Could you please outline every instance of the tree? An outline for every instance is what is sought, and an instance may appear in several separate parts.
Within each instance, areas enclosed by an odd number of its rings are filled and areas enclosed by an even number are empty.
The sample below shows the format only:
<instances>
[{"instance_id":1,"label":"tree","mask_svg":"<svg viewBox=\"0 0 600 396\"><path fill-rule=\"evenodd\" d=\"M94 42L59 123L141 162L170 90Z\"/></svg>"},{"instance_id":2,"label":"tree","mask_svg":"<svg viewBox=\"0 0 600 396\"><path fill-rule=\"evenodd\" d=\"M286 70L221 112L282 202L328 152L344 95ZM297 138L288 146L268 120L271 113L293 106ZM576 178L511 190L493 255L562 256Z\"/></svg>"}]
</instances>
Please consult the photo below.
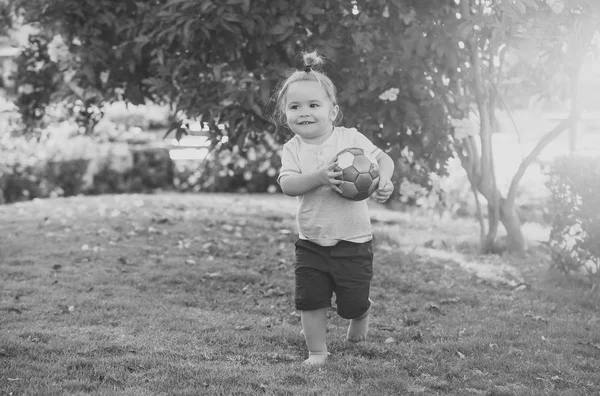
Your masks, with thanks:
<instances>
[{"instance_id":1,"label":"tree","mask_svg":"<svg viewBox=\"0 0 600 396\"><path fill-rule=\"evenodd\" d=\"M178 137L186 132L181 121L196 118L208 127L214 142L229 138L225 148L244 147L268 132L286 140L286 131L274 131L267 109L273 106L272 93L289 68L297 66L299 51L316 49L328 58L330 67L325 70L340 89L340 100L347 125L356 126L388 151L397 164L396 183L404 178L428 186L430 172L444 174L446 161L456 149L461 155L474 189L488 200L488 228L481 245L485 252L493 251L499 222L503 223L509 235L510 248L519 251L526 249L514 203L519 172L506 199L500 196L495 180L491 144L494 110L498 103L499 81L504 69L494 61L506 57L507 48L520 48L529 19L540 20L550 7L541 0L464 0L441 3L435 0L307 0L300 2L260 0L158 0L152 1L112 0L8 0L11 13L21 15L24 22L41 25L41 44L49 59L40 70L52 76L47 86L21 93L21 108L37 114L50 100L80 100L86 132L92 134L94 117L104 102L123 99L135 104L149 100L171 106L173 129ZM464 118L474 107L480 117L480 154L473 135L461 140L450 120ZM24 66L21 83L35 80L26 55L19 63ZM53 93L31 100L38 92ZM580 17L573 13L566 15L568 21Z\"/></svg>"},{"instance_id":2,"label":"tree","mask_svg":"<svg viewBox=\"0 0 600 396\"><path fill-rule=\"evenodd\" d=\"M384 145L394 158L406 165L399 174L427 184L429 171L444 172L444 162L452 154L447 132L449 126L445 111L444 95L450 95L451 87L441 82L444 71L453 69L452 58L448 66L443 48L430 52L431 40L424 32L436 26L431 24L453 13L454 5L439 6L435 1L348 1L336 0L294 2L258 0L199 1L183 0L143 2L108 0L91 1L11 0L13 12L22 14L25 22L42 25L46 42L52 42L59 36L71 55L58 62L57 85L52 99L80 99L86 109L121 97L134 104L149 100L166 103L172 107L173 125L179 135L185 131L180 127L182 119L199 119L207 125L215 141L227 134L229 146L243 147L266 131L274 131L266 110L272 105L271 96L288 69L297 65L300 50L317 49L329 59L330 68L325 70L341 88L341 103L348 124L357 126ZM396 95L379 97L391 87L407 87ZM36 101L36 105L43 109L44 101ZM278 135L282 140L287 137L284 131Z\"/></svg>"},{"instance_id":3,"label":"tree","mask_svg":"<svg viewBox=\"0 0 600 396\"><path fill-rule=\"evenodd\" d=\"M486 252L493 251L499 222L503 224L507 232L509 251L523 253L526 248L526 242L521 230L521 224L515 202L519 182L527 169L547 144L570 127L579 116L577 101L578 77L584 56L587 52L594 33L592 15L598 15L595 3L590 1L572 1L558 9L555 2L527 1L523 0L494 2L484 1L460 0L462 22L457 26L469 55L470 72L466 79L471 82L464 85L470 90L476 104L480 122L479 133L481 152L477 149L473 135L467 136L462 140L461 158L475 192L484 196L488 206L488 225L486 234L481 214L480 219L482 226L482 250ZM531 76L531 71L544 75L555 73L557 69L566 68L571 79L571 95L574 105L571 110L571 116L547 133L524 159L512 180L506 197L502 197L498 190L494 172L491 138L495 121L495 109L498 105L500 78L507 73L503 66L505 57L512 51L529 51L527 57L534 63L525 65ZM564 34L549 33L558 26L563 28ZM539 93L543 88L541 83L533 90ZM523 74L523 60L519 69Z\"/></svg>"}]
</instances>

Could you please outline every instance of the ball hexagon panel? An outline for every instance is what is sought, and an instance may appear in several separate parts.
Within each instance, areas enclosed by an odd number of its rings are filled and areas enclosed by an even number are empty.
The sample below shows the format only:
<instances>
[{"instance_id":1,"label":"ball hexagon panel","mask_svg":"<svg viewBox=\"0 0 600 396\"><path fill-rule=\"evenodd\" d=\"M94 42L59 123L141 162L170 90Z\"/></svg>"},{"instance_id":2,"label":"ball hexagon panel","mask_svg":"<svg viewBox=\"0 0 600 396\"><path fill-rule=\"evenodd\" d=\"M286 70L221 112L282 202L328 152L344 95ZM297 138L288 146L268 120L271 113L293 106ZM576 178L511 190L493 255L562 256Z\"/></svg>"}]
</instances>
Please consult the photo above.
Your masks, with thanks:
<instances>
[{"instance_id":1,"label":"ball hexagon panel","mask_svg":"<svg viewBox=\"0 0 600 396\"><path fill-rule=\"evenodd\" d=\"M343 174L342 175L342 179L346 181L352 182L356 181L357 177L359 177L359 172L353 165L342 170Z\"/></svg>"},{"instance_id":2,"label":"ball hexagon panel","mask_svg":"<svg viewBox=\"0 0 600 396\"><path fill-rule=\"evenodd\" d=\"M354 157L353 166L362 173L370 172L369 171L373 163L364 155L359 155Z\"/></svg>"},{"instance_id":3,"label":"ball hexagon panel","mask_svg":"<svg viewBox=\"0 0 600 396\"><path fill-rule=\"evenodd\" d=\"M370 174L368 173L359 174L354 183L358 191L363 192L368 191L371 186L373 180Z\"/></svg>"},{"instance_id":4,"label":"ball hexagon panel","mask_svg":"<svg viewBox=\"0 0 600 396\"><path fill-rule=\"evenodd\" d=\"M355 156L351 153L347 151L339 155L338 155L337 159L338 165L341 169L344 169L349 167L353 164Z\"/></svg>"},{"instance_id":5,"label":"ball hexagon panel","mask_svg":"<svg viewBox=\"0 0 600 396\"><path fill-rule=\"evenodd\" d=\"M342 191L342 195L347 198L353 199L359 192L354 184L354 183L349 182L345 182L340 185L339 186Z\"/></svg>"}]
</instances>

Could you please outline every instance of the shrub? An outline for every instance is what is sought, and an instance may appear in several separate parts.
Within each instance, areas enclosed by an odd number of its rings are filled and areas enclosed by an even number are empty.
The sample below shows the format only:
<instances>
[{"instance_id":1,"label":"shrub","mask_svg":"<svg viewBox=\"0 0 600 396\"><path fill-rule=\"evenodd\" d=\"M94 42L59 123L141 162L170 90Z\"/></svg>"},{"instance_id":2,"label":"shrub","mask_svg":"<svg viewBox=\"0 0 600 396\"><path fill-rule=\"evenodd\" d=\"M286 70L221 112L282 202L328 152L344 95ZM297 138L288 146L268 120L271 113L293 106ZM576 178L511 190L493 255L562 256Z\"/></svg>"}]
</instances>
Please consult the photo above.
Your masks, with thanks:
<instances>
[{"instance_id":1,"label":"shrub","mask_svg":"<svg viewBox=\"0 0 600 396\"><path fill-rule=\"evenodd\" d=\"M237 145L230 150L224 149L219 145L204 161L176 161L175 168L174 186L179 191L233 192L244 193L259 193L266 192L273 193L279 191L279 187L276 181L281 164L280 159L280 153L275 147L275 143L270 136L264 134L262 138L244 151L239 150Z\"/></svg>"},{"instance_id":2,"label":"shrub","mask_svg":"<svg viewBox=\"0 0 600 396\"><path fill-rule=\"evenodd\" d=\"M600 210L600 158L589 158L573 156L557 158L550 167L548 186L551 192L550 205L550 211L552 218L552 228L550 236L550 244L553 260L553 265L565 273L583 273L600 280Z\"/></svg>"},{"instance_id":3,"label":"shrub","mask_svg":"<svg viewBox=\"0 0 600 396\"><path fill-rule=\"evenodd\" d=\"M124 130L128 130L133 127L137 127L143 130L148 130L165 128L169 128L169 108L166 106L160 106L155 104L137 105L128 104L122 101L119 101L111 103L105 104L103 108L104 115L104 119L113 123L120 129Z\"/></svg>"}]
</instances>

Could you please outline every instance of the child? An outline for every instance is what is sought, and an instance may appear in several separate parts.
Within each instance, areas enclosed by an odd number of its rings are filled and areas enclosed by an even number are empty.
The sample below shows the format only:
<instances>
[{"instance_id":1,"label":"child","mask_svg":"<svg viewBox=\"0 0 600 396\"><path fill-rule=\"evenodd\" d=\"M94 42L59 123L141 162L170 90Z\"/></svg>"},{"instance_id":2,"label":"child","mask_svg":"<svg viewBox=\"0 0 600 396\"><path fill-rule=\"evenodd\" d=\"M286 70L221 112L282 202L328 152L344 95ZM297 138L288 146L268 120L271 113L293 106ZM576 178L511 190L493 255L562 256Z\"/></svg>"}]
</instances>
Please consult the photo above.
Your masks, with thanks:
<instances>
[{"instance_id":1,"label":"child","mask_svg":"<svg viewBox=\"0 0 600 396\"><path fill-rule=\"evenodd\" d=\"M284 81L278 93L276 114L279 124L289 127L295 135L283 146L282 165L278 180L284 194L298 197L297 225L300 239L296 242L295 285L295 306L300 311L303 332L310 356L303 363L309 365L322 365L327 358L326 334L327 308L331 306L331 297L335 292L338 315L350 320L346 340L352 342L365 341L368 328L368 319L371 303L369 297L373 255L371 227L366 200L356 202L342 197L337 192L342 181L335 179L342 173L334 171L336 165L335 156L339 151L351 147L359 147L377 160L380 170L380 182L374 196L379 203L385 202L393 192L393 185L390 180L394 169L393 160L357 130L335 126L340 112L337 104L336 89L329 77L313 68L321 65L324 61L315 52L303 54L305 68L294 72Z\"/></svg>"}]
</instances>

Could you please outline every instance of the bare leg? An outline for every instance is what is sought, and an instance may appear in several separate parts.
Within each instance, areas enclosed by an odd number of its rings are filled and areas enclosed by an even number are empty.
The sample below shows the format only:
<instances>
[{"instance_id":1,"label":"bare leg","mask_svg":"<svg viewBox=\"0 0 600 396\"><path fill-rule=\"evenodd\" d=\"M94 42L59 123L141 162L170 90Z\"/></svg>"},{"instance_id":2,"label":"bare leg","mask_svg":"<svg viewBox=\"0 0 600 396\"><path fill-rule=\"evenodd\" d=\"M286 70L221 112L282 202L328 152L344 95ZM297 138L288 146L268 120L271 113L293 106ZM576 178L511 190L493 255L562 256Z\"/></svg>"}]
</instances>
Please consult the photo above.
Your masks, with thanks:
<instances>
[{"instance_id":1,"label":"bare leg","mask_svg":"<svg viewBox=\"0 0 600 396\"><path fill-rule=\"evenodd\" d=\"M348 328L346 340L349 342L356 342L365 341L368 330L369 321L370 307L364 314L357 318L350 320L350 324Z\"/></svg>"},{"instance_id":2,"label":"bare leg","mask_svg":"<svg viewBox=\"0 0 600 396\"><path fill-rule=\"evenodd\" d=\"M324 363L327 358L326 333L326 326L327 318L326 314L327 308L307 311L301 311L302 328L309 353L309 358L302 364L311 365L320 365Z\"/></svg>"}]
</instances>

